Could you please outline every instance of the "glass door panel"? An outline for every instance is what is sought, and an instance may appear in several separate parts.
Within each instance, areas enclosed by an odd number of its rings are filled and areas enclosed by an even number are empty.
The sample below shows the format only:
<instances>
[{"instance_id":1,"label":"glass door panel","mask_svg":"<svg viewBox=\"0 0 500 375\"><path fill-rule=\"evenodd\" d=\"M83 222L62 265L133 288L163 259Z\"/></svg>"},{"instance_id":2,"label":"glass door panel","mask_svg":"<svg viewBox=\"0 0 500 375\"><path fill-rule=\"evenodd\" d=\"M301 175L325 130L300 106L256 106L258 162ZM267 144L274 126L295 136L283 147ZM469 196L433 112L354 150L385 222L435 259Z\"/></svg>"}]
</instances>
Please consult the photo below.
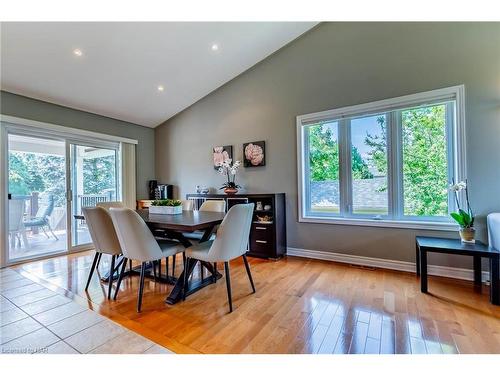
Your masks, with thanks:
<instances>
[{"instance_id":1,"label":"glass door panel","mask_svg":"<svg viewBox=\"0 0 500 375\"><path fill-rule=\"evenodd\" d=\"M85 220L82 219L82 208L96 206L98 202L116 201L120 201L117 173L118 154L117 150L84 145L70 144L71 162L71 171L72 181L71 185L72 193L72 246L77 246L92 243Z\"/></svg>"},{"instance_id":2,"label":"glass door panel","mask_svg":"<svg viewBox=\"0 0 500 375\"><path fill-rule=\"evenodd\" d=\"M66 170L66 152L64 141L14 134L8 134L8 187L9 197L7 209L8 233L8 257L10 261L28 258L33 258L54 253L64 252L68 250L67 229Z\"/></svg>"}]
</instances>

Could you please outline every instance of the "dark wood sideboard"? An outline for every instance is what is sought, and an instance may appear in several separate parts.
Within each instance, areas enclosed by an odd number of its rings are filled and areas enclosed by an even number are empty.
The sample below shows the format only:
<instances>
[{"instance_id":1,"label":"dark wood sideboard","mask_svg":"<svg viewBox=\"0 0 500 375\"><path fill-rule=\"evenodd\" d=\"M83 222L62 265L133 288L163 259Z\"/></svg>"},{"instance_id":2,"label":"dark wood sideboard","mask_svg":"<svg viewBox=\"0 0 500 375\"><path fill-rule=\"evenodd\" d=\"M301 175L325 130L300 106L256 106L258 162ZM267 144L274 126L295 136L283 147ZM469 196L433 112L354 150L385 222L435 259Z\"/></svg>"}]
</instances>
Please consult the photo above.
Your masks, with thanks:
<instances>
[{"instance_id":1,"label":"dark wood sideboard","mask_svg":"<svg viewBox=\"0 0 500 375\"><path fill-rule=\"evenodd\" d=\"M262 258L277 259L285 255L287 247L286 230L285 193L276 193L272 194L237 194L233 195L219 194L187 194L186 199L194 200L194 209L197 210L205 200L225 200L227 210L236 204L249 203L255 203L254 215L250 233L249 244L249 250L246 255ZM257 210L257 202L261 202L263 207L267 205L272 207L268 210ZM271 218L268 223L258 222L258 216L261 217L267 216Z\"/></svg>"}]
</instances>

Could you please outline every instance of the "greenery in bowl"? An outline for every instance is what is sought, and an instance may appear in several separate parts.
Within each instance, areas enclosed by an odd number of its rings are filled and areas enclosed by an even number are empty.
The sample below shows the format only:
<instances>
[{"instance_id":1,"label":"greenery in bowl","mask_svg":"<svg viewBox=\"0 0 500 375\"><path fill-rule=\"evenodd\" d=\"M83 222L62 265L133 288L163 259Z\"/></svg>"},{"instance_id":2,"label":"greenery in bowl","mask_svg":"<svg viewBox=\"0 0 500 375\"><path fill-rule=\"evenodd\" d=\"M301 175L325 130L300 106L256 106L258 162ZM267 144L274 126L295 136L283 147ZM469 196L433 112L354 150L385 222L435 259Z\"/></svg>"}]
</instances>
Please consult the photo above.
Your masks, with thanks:
<instances>
[{"instance_id":1,"label":"greenery in bowl","mask_svg":"<svg viewBox=\"0 0 500 375\"><path fill-rule=\"evenodd\" d=\"M182 204L181 200L167 199L165 200L155 200L152 202L152 206L170 206L174 207L177 206L181 206Z\"/></svg>"}]
</instances>

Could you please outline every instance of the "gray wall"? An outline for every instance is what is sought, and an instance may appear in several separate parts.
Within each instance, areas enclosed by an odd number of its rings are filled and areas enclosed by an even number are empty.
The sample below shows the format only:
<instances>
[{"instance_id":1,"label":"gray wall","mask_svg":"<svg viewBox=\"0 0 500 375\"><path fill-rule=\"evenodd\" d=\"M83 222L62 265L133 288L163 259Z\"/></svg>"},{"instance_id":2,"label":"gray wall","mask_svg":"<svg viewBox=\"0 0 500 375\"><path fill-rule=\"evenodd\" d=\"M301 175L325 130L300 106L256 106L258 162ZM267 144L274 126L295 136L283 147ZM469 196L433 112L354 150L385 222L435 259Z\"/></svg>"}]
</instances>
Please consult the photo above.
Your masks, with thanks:
<instances>
[{"instance_id":1,"label":"gray wall","mask_svg":"<svg viewBox=\"0 0 500 375\"><path fill-rule=\"evenodd\" d=\"M81 129L130 138L139 140L136 150L137 196L140 199L148 198L148 194L147 181L154 178L154 130L150 128L97 115L17 95L4 91L0 91L0 111L2 114Z\"/></svg>"},{"instance_id":2,"label":"gray wall","mask_svg":"<svg viewBox=\"0 0 500 375\"><path fill-rule=\"evenodd\" d=\"M267 162L266 167L243 170L238 181L250 192L285 192L287 196L287 210L288 246L293 247L407 261L414 261L414 238L416 234L444 234L437 232L352 226L297 223L296 119L297 115L461 84L466 86L467 164L472 203L479 216L479 236L485 240L484 215L493 211L500 211L500 58L500 24L476 23L326 23L319 26L214 92L156 129L156 173L158 178L178 186L179 197L192 192L197 184L219 187L223 179L211 168L211 147L217 145L233 145L236 158L242 159L242 142L266 140ZM429 259L435 264L470 267L469 260L443 257ZM456 237L457 233L444 233Z\"/></svg>"}]
</instances>

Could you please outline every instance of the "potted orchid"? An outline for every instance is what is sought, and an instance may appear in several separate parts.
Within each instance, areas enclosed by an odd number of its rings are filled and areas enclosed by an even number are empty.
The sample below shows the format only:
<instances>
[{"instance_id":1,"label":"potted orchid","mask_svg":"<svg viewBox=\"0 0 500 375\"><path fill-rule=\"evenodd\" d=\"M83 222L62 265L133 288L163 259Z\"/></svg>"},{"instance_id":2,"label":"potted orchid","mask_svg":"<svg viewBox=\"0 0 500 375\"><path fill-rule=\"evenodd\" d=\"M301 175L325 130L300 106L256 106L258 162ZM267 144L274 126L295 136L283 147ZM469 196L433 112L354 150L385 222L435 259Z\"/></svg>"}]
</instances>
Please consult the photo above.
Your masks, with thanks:
<instances>
[{"instance_id":1,"label":"potted orchid","mask_svg":"<svg viewBox=\"0 0 500 375\"><path fill-rule=\"evenodd\" d=\"M236 194L241 186L237 185L235 182L236 175L241 163L240 161L236 161L232 164L232 159L227 159L219 163L218 173L227 177L227 182L224 183L220 189L223 189L226 194Z\"/></svg>"},{"instance_id":2,"label":"potted orchid","mask_svg":"<svg viewBox=\"0 0 500 375\"><path fill-rule=\"evenodd\" d=\"M459 224L460 228L459 232L462 242L469 243L474 243L475 232L474 223L474 215L470 206L467 185L467 181L463 181L456 183L451 183L449 190L454 193L457 206L459 212L453 212L449 215ZM459 195L461 191L465 192L466 201L466 205L465 210L461 208L459 201Z\"/></svg>"}]
</instances>

